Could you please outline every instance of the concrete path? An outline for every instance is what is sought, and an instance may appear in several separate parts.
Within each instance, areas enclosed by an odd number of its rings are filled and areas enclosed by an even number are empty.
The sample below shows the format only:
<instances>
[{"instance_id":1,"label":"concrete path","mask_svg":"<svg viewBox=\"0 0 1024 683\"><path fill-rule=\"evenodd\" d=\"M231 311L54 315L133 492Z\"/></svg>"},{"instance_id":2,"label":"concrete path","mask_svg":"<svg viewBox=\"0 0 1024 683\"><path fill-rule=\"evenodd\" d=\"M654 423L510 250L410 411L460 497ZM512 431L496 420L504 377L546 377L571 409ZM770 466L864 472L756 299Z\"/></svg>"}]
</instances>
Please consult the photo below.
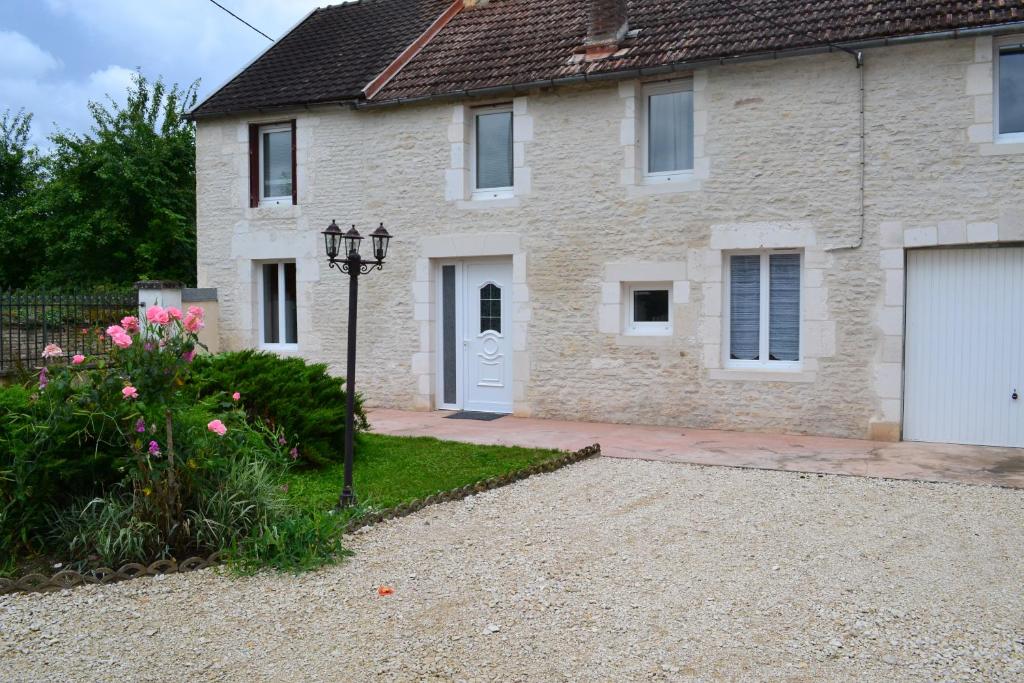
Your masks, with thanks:
<instances>
[{"instance_id":1,"label":"concrete path","mask_svg":"<svg viewBox=\"0 0 1024 683\"><path fill-rule=\"evenodd\" d=\"M605 456L670 462L914 480L951 482L1024 488L1024 449L1000 448L908 442L894 443L821 437L550 420L507 416L493 421L447 419L448 411L414 412L375 408L369 415L375 432L386 434L427 436L472 443L513 445L573 450L598 442Z\"/></svg>"}]
</instances>

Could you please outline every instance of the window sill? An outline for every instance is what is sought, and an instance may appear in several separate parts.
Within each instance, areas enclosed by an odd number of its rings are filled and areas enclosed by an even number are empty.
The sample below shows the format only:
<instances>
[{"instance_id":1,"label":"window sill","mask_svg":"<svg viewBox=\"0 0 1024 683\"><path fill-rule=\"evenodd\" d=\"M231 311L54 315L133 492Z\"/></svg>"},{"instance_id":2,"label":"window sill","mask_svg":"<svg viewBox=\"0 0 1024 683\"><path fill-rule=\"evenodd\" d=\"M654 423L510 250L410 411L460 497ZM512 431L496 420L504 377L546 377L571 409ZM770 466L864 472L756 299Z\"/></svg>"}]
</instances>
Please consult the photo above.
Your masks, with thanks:
<instances>
[{"instance_id":1,"label":"window sill","mask_svg":"<svg viewBox=\"0 0 1024 683\"><path fill-rule=\"evenodd\" d=\"M493 198L475 197L469 200L458 200L455 202L456 208L467 210L485 211L499 209L517 208L521 206L520 198L515 196Z\"/></svg>"},{"instance_id":2,"label":"window sill","mask_svg":"<svg viewBox=\"0 0 1024 683\"><path fill-rule=\"evenodd\" d=\"M980 152L982 156L995 156L1024 154L1024 137L1015 136L1011 138L1006 137L991 143L985 143L980 145Z\"/></svg>"},{"instance_id":3,"label":"window sill","mask_svg":"<svg viewBox=\"0 0 1024 683\"><path fill-rule=\"evenodd\" d=\"M672 180L665 180L664 178L652 177L642 179L639 184L627 186L627 198L637 198L668 194L694 192L702 190L702 182L694 177L692 173L676 175Z\"/></svg>"},{"instance_id":4,"label":"window sill","mask_svg":"<svg viewBox=\"0 0 1024 683\"><path fill-rule=\"evenodd\" d=\"M261 351L286 354L293 354L298 353L299 347L297 343L295 344L260 344L258 348Z\"/></svg>"},{"instance_id":5,"label":"window sill","mask_svg":"<svg viewBox=\"0 0 1024 683\"><path fill-rule=\"evenodd\" d=\"M723 381L752 381L798 383L811 383L816 381L816 373L801 369L764 369L742 368L724 368L722 369L709 369L708 374L709 379Z\"/></svg>"}]
</instances>

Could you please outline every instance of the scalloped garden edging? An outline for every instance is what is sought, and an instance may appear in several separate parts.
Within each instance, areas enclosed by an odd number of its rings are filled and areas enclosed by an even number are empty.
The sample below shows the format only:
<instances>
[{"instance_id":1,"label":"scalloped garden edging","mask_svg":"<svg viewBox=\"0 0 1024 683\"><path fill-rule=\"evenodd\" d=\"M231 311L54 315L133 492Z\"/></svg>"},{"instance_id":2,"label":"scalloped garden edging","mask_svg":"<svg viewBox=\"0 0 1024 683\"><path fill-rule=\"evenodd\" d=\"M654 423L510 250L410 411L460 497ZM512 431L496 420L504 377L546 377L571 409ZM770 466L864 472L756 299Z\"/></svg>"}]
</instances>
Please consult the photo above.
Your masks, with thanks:
<instances>
[{"instance_id":1,"label":"scalloped garden edging","mask_svg":"<svg viewBox=\"0 0 1024 683\"><path fill-rule=\"evenodd\" d=\"M146 576L153 576L188 572L220 564L222 555L219 550L206 558L192 557L178 563L173 560L159 560L147 565L136 563L128 563L116 570L104 567L84 572L63 570L50 577L39 573L32 573L18 579L0 578L0 595L27 592L50 592L68 589L83 585L98 584L103 585ZM410 515L434 504L457 501L476 494L511 484L537 474L552 472L563 467L600 454L600 444L594 444L577 451L504 475L491 478L382 510L372 512L349 521L342 533L347 533L385 521Z\"/></svg>"}]
</instances>

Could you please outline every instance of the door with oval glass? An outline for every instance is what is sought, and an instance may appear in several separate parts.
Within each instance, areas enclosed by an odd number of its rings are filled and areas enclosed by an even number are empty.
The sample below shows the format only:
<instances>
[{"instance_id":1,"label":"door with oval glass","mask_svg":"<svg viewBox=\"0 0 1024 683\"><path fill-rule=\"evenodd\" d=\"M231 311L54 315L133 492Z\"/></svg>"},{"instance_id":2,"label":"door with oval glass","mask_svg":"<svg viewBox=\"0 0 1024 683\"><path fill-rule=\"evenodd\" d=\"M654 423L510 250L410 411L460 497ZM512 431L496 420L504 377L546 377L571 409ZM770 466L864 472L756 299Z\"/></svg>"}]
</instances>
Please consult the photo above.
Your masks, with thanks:
<instances>
[{"instance_id":1,"label":"door with oval glass","mask_svg":"<svg viewBox=\"0 0 1024 683\"><path fill-rule=\"evenodd\" d=\"M440 263L439 302L440 340L439 369L439 406L443 408L459 408L469 411L512 413L512 357L510 321L512 265L510 257Z\"/></svg>"}]
</instances>

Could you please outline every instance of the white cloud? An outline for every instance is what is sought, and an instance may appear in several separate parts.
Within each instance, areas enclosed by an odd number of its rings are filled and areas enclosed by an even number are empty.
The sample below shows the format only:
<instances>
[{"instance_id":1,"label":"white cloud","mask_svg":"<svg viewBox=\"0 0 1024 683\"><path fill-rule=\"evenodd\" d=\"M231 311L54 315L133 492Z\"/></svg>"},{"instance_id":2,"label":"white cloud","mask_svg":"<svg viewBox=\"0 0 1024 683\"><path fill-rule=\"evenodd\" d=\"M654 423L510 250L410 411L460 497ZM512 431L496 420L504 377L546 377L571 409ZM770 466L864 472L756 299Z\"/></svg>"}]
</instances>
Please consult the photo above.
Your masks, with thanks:
<instances>
[{"instance_id":1,"label":"white cloud","mask_svg":"<svg viewBox=\"0 0 1024 683\"><path fill-rule=\"evenodd\" d=\"M0 54L4 55L0 62L0 78L7 76L16 77L38 77L61 66L60 60L38 46L27 37L18 32L10 31L0 31Z\"/></svg>"},{"instance_id":2,"label":"white cloud","mask_svg":"<svg viewBox=\"0 0 1024 683\"><path fill-rule=\"evenodd\" d=\"M23 78L0 77L0 92L4 92L4 99L18 104L15 109L23 108L33 114L32 141L43 149L49 146L48 135L59 130L78 132L87 132L93 121L86 105L89 101L109 102L108 97L121 105L126 100L126 92L134 71L117 65L112 65L89 74L84 80L46 80Z\"/></svg>"},{"instance_id":3,"label":"white cloud","mask_svg":"<svg viewBox=\"0 0 1024 683\"><path fill-rule=\"evenodd\" d=\"M0 31L0 111L8 107L34 112L33 139L43 147L49 134L58 129L85 132L91 121L86 105L89 100L105 101L108 93L122 103L133 69L138 66L150 80L162 75L166 82L186 85L201 78L200 97L208 95L270 44L267 40L206 0L46 0L43 16L49 15L74 37L80 36L89 49L83 50L69 44L67 35L55 36L45 24L28 33L37 43L18 33ZM219 0L222 4L276 40L314 8L327 4L332 0ZM17 64L6 56L17 53Z\"/></svg>"}]
</instances>

